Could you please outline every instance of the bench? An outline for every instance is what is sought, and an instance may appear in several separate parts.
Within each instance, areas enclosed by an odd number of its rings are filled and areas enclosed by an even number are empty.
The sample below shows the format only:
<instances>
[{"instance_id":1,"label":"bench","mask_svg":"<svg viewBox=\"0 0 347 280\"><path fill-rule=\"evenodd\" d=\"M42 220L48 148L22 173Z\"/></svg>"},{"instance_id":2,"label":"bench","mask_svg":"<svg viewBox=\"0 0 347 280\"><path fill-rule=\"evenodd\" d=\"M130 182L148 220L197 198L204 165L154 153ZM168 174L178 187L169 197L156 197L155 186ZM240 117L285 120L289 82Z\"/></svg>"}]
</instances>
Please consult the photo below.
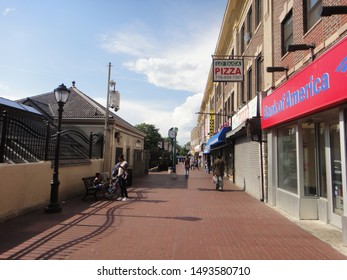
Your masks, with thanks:
<instances>
[{"instance_id":1,"label":"bench","mask_svg":"<svg viewBox=\"0 0 347 280\"><path fill-rule=\"evenodd\" d=\"M92 195L94 196L95 200L97 200L97 193L100 192L100 189L95 188L94 185L95 176L90 176L86 177L83 177L82 179L84 183L86 193L85 194L83 198L83 200L85 200L87 196Z\"/></svg>"},{"instance_id":2,"label":"bench","mask_svg":"<svg viewBox=\"0 0 347 280\"><path fill-rule=\"evenodd\" d=\"M97 200L97 195L102 193L103 190L99 188L95 188L94 185L94 181L96 176L95 175L93 176L83 177L82 179L84 183L86 193L85 194L83 198L83 200L85 200L87 196L92 195L94 196L95 200ZM102 175L103 181L107 181L108 175L109 174L105 172L103 173L99 173Z\"/></svg>"}]
</instances>

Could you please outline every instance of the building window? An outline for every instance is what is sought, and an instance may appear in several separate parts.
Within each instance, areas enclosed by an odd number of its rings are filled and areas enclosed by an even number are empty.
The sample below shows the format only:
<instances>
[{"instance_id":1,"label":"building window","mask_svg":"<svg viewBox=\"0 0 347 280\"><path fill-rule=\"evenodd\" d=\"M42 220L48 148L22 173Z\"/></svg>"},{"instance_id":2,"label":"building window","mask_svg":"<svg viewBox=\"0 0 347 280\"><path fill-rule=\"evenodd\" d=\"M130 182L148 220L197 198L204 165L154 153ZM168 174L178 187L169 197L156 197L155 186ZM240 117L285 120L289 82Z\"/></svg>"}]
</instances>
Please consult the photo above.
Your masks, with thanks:
<instances>
[{"instance_id":1,"label":"building window","mask_svg":"<svg viewBox=\"0 0 347 280\"><path fill-rule=\"evenodd\" d=\"M282 36L282 56L286 54L288 49L288 47L293 41L293 22L292 11L290 11L281 24Z\"/></svg>"},{"instance_id":2,"label":"building window","mask_svg":"<svg viewBox=\"0 0 347 280\"><path fill-rule=\"evenodd\" d=\"M250 67L247 72L247 83L248 81L247 86L247 101L250 101L252 98L252 68Z\"/></svg>"},{"instance_id":3,"label":"building window","mask_svg":"<svg viewBox=\"0 0 347 280\"><path fill-rule=\"evenodd\" d=\"M256 28L260 23L262 18L262 0L256 0L255 3L255 24Z\"/></svg>"},{"instance_id":4,"label":"building window","mask_svg":"<svg viewBox=\"0 0 347 280\"><path fill-rule=\"evenodd\" d=\"M228 116L229 116L231 111L231 107L229 106L231 106L230 97L228 97L227 102L225 104L225 109L224 114L225 114L224 118L225 122L228 120Z\"/></svg>"},{"instance_id":5,"label":"building window","mask_svg":"<svg viewBox=\"0 0 347 280\"><path fill-rule=\"evenodd\" d=\"M245 79L241 84L241 93L239 102L240 102L239 106L240 104L239 108L241 108L242 104L245 103L246 97L246 93L245 95L247 88L246 90L247 82L246 84Z\"/></svg>"},{"instance_id":6,"label":"building window","mask_svg":"<svg viewBox=\"0 0 347 280\"><path fill-rule=\"evenodd\" d=\"M240 53L242 54L244 51L244 45L245 29L244 24L243 24L240 31Z\"/></svg>"},{"instance_id":7,"label":"building window","mask_svg":"<svg viewBox=\"0 0 347 280\"><path fill-rule=\"evenodd\" d=\"M231 113L235 112L236 111L235 108L234 95L235 95L233 91L231 95Z\"/></svg>"},{"instance_id":8,"label":"building window","mask_svg":"<svg viewBox=\"0 0 347 280\"><path fill-rule=\"evenodd\" d=\"M263 59L260 55L256 60L256 91L259 92L263 90Z\"/></svg>"},{"instance_id":9,"label":"building window","mask_svg":"<svg viewBox=\"0 0 347 280\"><path fill-rule=\"evenodd\" d=\"M297 194L297 187L298 183L297 176L297 169L296 136L296 126L286 126L278 129L277 134L277 143L278 155L277 159L278 173L278 188L280 188Z\"/></svg>"},{"instance_id":10,"label":"building window","mask_svg":"<svg viewBox=\"0 0 347 280\"><path fill-rule=\"evenodd\" d=\"M253 24L252 15L252 8L251 6L248 12L247 21L247 35L246 33L244 39L247 44L248 44L250 40L252 37L252 22Z\"/></svg>"},{"instance_id":11,"label":"building window","mask_svg":"<svg viewBox=\"0 0 347 280\"><path fill-rule=\"evenodd\" d=\"M305 33L311 28L312 28L315 23L320 19L321 6L321 0L304 0L303 2L304 12L304 16L303 14L304 20L304 29Z\"/></svg>"}]
</instances>

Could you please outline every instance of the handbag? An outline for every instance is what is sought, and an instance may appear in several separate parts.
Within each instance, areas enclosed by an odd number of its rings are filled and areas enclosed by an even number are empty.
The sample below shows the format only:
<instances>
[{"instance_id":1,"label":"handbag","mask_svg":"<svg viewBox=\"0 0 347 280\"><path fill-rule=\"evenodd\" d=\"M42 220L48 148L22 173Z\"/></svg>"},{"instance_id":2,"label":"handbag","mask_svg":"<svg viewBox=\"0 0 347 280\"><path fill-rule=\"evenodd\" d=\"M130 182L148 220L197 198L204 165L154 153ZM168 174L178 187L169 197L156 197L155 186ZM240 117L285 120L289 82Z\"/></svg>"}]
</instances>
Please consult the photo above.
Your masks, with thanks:
<instances>
[{"instance_id":1,"label":"handbag","mask_svg":"<svg viewBox=\"0 0 347 280\"><path fill-rule=\"evenodd\" d=\"M215 185L217 183L217 179L216 175L213 175L212 180L212 181Z\"/></svg>"}]
</instances>

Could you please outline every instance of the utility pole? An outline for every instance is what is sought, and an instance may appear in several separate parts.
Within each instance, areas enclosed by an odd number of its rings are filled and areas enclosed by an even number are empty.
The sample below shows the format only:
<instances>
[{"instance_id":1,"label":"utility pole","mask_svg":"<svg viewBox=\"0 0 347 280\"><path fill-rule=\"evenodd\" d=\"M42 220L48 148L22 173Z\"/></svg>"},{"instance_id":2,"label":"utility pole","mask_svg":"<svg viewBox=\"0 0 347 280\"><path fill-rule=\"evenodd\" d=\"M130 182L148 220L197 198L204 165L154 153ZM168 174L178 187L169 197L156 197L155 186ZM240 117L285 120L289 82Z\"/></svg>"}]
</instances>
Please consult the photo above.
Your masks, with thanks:
<instances>
[{"instance_id":1,"label":"utility pole","mask_svg":"<svg viewBox=\"0 0 347 280\"><path fill-rule=\"evenodd\" d=\"M107 172L106 167L107 169L106 160L106 153L108 140L109 140L107 136L108 134L108 129L109 111L109 106L110 90L110 86L111 68L112 67L111 62L108 65L108 72L107 91L107 95L106 106L105 115L104 134L104 141L103 146L104 144L103 153L103 171L106 172Z\"/></svg>"}]
</instances>

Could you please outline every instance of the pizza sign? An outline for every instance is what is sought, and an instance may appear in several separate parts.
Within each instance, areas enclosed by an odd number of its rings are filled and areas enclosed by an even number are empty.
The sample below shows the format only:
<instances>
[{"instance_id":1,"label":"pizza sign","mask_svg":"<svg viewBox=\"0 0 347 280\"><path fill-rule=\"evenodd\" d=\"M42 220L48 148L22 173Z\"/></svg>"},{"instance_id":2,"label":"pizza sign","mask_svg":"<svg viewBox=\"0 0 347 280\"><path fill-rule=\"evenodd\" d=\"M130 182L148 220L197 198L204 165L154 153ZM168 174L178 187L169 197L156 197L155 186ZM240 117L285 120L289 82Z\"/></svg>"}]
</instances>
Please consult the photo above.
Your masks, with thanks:
<instances>
[{"instance_id":1,"label":"pizza sign","mask_svg":"<svg viewBox=\"0 0 347 280\"><path fill-rule=\"evenodd\" d=\"M241 59L214 59L213 62L213 81L216 82L242 82L243 80L243 60Z\"/></svg>"}]
</instances>

